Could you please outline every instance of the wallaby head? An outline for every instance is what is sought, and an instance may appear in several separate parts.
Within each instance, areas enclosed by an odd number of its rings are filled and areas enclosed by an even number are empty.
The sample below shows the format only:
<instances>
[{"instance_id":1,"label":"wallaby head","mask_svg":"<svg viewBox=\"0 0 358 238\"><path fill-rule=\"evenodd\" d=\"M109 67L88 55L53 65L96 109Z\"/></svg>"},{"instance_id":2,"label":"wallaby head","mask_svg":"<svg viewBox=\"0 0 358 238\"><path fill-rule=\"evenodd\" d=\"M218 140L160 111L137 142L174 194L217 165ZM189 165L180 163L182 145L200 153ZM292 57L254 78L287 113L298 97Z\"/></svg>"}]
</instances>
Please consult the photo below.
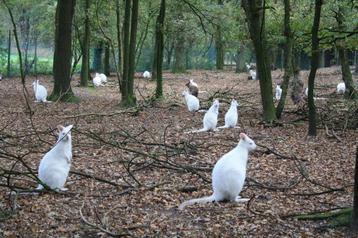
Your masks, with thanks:
<instances>
[{"instance_id":1,"label":"wallaby head","mask_svg":"<svg viewBox=\"0 0 358 238\"><path fill-rule=\"evenodd\" d=\"M58 132L58 141L63 141L65 142L71 139L71 130L73 126L74 125L70 125L66 127L65 127L61 125L59 125L57 126Z\"/></svg>"},{"instance_id":2,"label":"wallaby head","mask_svg":"<svg viewBox=\"0 0 358 238\"><path fill-rule=\"evenodd\" d=\"M257 146L256 146L255 142L244 133L240 133L239 137L240 137L239 145L242 147L246 148L249 151L255 150Z\"/></svg>"},{"instance_id":3,"label":"wallaby head","mask_svg":"<svg viewBox=\"0 0 358 238\"><path fill-rule=\"evenodd\" d=\"M231 104L231 106L233 106L237 107L239 105L237 101L234 99L232 99Z\"/></svg>"},{"instance_id":4,"label":"wallaby head","mask_svg":"<svg viewBox=\"0 0 358 238\"><path fill-rule=\"evenodd\" d=\"M211 107L213 110L214 111L217 113L218 113L219 107L219 100L217 99L216 98L213 102L213 103Z\"/></svg>"}]
</instances>

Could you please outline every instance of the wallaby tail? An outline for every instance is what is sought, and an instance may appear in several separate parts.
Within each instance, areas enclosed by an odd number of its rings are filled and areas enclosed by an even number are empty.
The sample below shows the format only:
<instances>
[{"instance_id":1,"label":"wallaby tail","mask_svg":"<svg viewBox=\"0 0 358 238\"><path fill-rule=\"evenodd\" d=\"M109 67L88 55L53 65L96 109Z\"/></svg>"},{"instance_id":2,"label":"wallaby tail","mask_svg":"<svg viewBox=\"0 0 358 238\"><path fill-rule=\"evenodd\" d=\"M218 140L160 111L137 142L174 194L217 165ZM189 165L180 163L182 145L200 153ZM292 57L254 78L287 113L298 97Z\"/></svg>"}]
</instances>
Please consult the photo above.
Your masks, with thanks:
<instances>
[{"instance_id":1,"label":"wallaby tail","mask_svg":"<svg viewBox=\"0 0 358 238\"><path fill-rule=\"evenodd\" d=\"M192 133L196 133L205 132L209 130L205 128L202 128L202 129L190 131L185 133L186 134Z\"/></svg>"},{"instance_id":2,"label":"wallaby tail","mask_svg":"<svg viewBox=\"0 0 358 238\"><path fill-rule=\"evenodd\" d=\"M223 126L217 127L218 129L222 129L229 128L229 126L225 125Z\"/></svg>"},{"instance_id":3,"label":"wallaby tail","mask_svg":"<svg viewBox=\"0 0 358 238\"><path fill-rule=\"evenodd\" d=\"M183 210L186 206L188 206L201 203L206 203L215 201L214 195L209 196L195 199L192 199L184 202L180 204L178 208L179 210Z\"/></svg>"}]
</instances>

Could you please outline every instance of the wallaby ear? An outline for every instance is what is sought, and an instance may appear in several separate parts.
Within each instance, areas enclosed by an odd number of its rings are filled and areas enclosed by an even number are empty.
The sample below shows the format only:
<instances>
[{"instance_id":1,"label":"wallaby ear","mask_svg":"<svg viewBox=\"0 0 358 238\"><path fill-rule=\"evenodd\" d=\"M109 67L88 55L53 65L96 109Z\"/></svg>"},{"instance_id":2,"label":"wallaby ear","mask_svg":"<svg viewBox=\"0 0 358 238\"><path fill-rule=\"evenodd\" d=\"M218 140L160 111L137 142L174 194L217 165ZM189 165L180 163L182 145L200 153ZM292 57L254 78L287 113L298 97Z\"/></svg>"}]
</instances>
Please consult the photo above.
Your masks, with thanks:
<instances>
[{"instance_id":1,"label":"wallaby ear","mask_svg":"<svg viewBox=\"0 0 358 238\"><path fill-rule=\"evenodd\" d=\"M246 134L242 133L240 133L239 137L240 135L240 139L245 140L246 138Z\"/></svg>"},{"instance_id":2,"label":"wallaby ear","mask_svg":"<svg viewBox=\"0 0 358 238\"><path fill-rule=\"evenodd\" d=\"M62 125L58 125L57 128L59 134L64 128Z\"/></svg>"}]
</instances>

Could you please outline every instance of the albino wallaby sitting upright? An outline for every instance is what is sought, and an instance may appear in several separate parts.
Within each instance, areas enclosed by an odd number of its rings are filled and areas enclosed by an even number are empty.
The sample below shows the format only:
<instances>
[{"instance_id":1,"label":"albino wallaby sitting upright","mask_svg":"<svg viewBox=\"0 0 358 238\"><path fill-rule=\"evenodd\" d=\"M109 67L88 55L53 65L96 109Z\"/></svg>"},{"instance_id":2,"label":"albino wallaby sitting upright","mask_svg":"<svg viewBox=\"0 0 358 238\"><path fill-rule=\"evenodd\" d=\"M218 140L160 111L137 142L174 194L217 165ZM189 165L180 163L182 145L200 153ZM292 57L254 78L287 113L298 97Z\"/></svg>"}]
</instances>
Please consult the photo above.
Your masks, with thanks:
<instances>
[{"instance_id":1,"label":"albino wallaby sitting upright","mask_svg":"<svg viewBox=\"0 0 358 238\"><path fill-rule=\"evenodd\" d=\"M73 125L66 126L68 127L58 126L59 137L57 141L53 148L48 152L45 155L40 162L38 173L38 177L41 181L52 189L65 191L67 190L64 186L70 170L72 155L71 128L72 130ZM43 189L43 187L40 183L36 189Z\"/></svg>"},{"instance_id":2,"label":"albino wallaby sitting upright","mask_svg":"<svg viewBox=\"0 0 358 238\"><path fill-rule=\"evenodd\" d=\"M275 94L275 98L278 102L280 99L282 94L282 90L279 84L276 85Z\"/></svg>"},{"instance_id":3,"label":"albino wallaby sitting upright","mask_svg":"<svg viewBox=\"0 0 358 238\"><path fill-rule=\"evenodd\" d=\"M209 109L205 114L203 120L203 128L198 130L191 131L191 133L202 132L211 131L209 130L216 131L217 129L216 127L218 118L219 110L219 102L216 98L213 103L211 107Z\"/></svg>"},{"instance_id":4,"label":"albino wallaby sitting upright","mask_svg":"<svg viewBox=\"0 0 358 238\"><path fill-rule=\"evenodd\" d=\"M212 172L212 184L213 194L210 196L191 200L183 202L179 207L179 210L183 210L186 206L191 205L198 203L204 203L216 201L217 202L227 200L234 202L245 202L250 199L241 198L239 195L243 187L246 176L246 168L248 157L248 153L256 148L256 145L253 140L249 138L246 134L240 132L240 140L238 144L234 149L227 153L219 159L216 163Z\"/></svg>"},{"instance_id":5,"label":"albino wallaby sitting upright","mask_svg":"<svg viewBox=\"0 0 358 238\"><path fill-rule=\"evenodd\" d=\"M183 91L182 96L184 97L187 107L189 111L189 112L193 112L198 111L200 107L200 103L198 98L192 95L187 91Z\"/></svg>"},{"instance_id":6,"label":"albino wallaby sitting upright","mask_svg":"<svg viewBox=\"0 0 358 238\"><path fill-rule=\"evenodd\" d=\"M342 82L338 84L337 87L337 94L344 94L346 90L346 86L344 82Z\"/></svg>"},{"instance_id":7,"label":"albino wallaby sitting upright","mask_svg":"<svg viewBox=\"0 0 358 238\"><path fill-rule=\"evenodd\" d=\"M196 97L198 97L198 93L199 91L198 86L194 81L193 79L190 79L185 85L188 87L190 94Z\"/></svg>"},{"instance_id":8,"label":"albino wallaby sitting upright","mask_svg":"<svg viewBox=\"0 0 358 238\"><path fill-rule=\"evenodd\" d=\"M147 79L151 78L151 73L148 71L144 71L143 76L145 78L149 78Z\"/></svg>"},{"instance_id":9,"label":"albino wallaby sitting upright","mask_svg":"<svg viewBox=\"0 0 358 238\"><path fill-rule=\"evenodd\" d=\"M47 92L46 88L42 85L39 84L39 80L37 80L32 83L35 96L35 102L47 102Z\"/></svg>"},{"instance_id":10,"label":"albino wallaby sitting upright","mask_svg":"<svg viewBox=\"0 0 358 238\"><path fill-rule=\"evenodd\" d=\"M232 101L229 109L225 115L225 125L217 128L220 128L218 129L225 128L234 128L236 126L238 119L238 114L237 109L238 103L234 98Z\"/></svg>"},{"instance_id":11,"label":"albino wallaby sitting upright","mask_svg":"<svg viewBox=\"0 0 358 238\"><path fill-rule=\"evenodd\" d=\"M249 78L253 80L256 80L256 71L252 69L249 70L250 77Z\"/></svg>"}]
</instances>

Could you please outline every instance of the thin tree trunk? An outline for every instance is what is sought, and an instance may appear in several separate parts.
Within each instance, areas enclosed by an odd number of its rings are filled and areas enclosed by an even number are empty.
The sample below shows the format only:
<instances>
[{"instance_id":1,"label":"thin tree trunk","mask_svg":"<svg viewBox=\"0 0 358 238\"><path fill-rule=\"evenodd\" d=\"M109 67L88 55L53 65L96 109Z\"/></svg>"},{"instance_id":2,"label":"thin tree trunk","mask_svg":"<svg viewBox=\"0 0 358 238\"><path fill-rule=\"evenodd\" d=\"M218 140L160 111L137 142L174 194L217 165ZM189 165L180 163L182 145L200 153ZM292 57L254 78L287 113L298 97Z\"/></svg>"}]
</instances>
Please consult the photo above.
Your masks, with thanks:
<instances>
[{"instance_id":1,"label":"thin tree trunk","mask_svg":"<svg viewBox=\"0 0 358 238\"><path fill-rule=\"evenodd\" d=\"M353 201L353 207L352 216L351 227L353 231L358 232L358 145L356 149L355 167L354 182Z\"/></svg>"},{"instance_id":2,"label":"thin tree trunk","mask_svg":"<svg viewBox=\"0 0 358 238\"><path fill-rule=\"evenodd\" d=\"M127 102L128 95L128 91L129 61L129 51L130 31L131 7L131 0L125 0L125 12L123 24L123 64L122 81L121 102L122 106L126 106Z\"/></svg>"},{"instance_id":3,"label":"thin tree trunk","mask_svg":"<svg viewBox=\"0 0 358 238\"><path fill-rule=\"evenodd\" d=\"M84 26L85 28L83 41L82 52L82 60L80 80L80 86L85 87L87 87L90 73L89 69L90 45L90 21L89 16L90 0L85 0L85 19Z\"/></svg>"},{"instance_id":4,"label":"thin tree trunk","mask_svg":"<svg viewBox=\"0 0 358 238\"><path fill-rule=\"evenodd\" d=\"M283 81L281 86L282 90L282 94L278 106L277 104L276 113L277 118L280 118L285 105L289 81L289 80L293 73L292 64L292 52L293 40L293 36L290 25L290 17L291 7L290 0L284 0L284 33L286 40L284 48L284 76Z\"/></svg>"},{"instance_id":5,"label":"thin tree trunk","mask_svg":"<svg viewBox=\"0 0 358 238\"><path fill-rule=\"evenodd\" d=\"M312 50L311 63L311 67L308 79L308 103L309 113L308 117L309 121L308 134L310 136L316 136L316 109L313 96L314 92L314 84L316 73L318 67L319 61L319 40L318 35L321 13L321 8L324 0L315 0L315 8L314 19L311 32L312 36L311 37L312 45L311 52Z\"/></svg>"},{"instance_id":6,"label":"thin tree trunk","mask_svg":"<svg viewBox=\"0 0 358 238\"><path fill-rule=\"evenodd\" d=\"M224 66L224 49L221 25L220 21L216 26L215 39L216 58L216 69L219 70L223 70ZM218 2L219 7L222 7L223 4L223 0L218 0L217 4Z\"/></svg>"},{"instance_id":7,"label":"thin tree trunk","mask_svg":"<svg viewBox=\"0 0 358 238\"><path fill-rule=\"evenodd\" d=\"M11 77L11 30L9 30L8 37L8 45L7 60L7 77Z\"/></svg>"},{"instance_id":8,"label":"thin tree trunk","mask_svg":"<svg viewBox=\"0 0 358 238\"><path fill-rule=\"evenodd\" d=\"M56 20L55 43L54 62L53 66L54 82L54 86L53 91L50 97L53 102L59 98L63 101L69 100L73 97L73 93L70 84L71 80L70 76L71 70L72 41L72 21L74 13L75 6L76 0L58 0L56 12Z\"/></svg>"},{"instance_id":9,"label":"thin tree trunk","mask_svg":"<svg viewBox=\"0 0 358 238\"><path fill-rule=\"evenodd\" d=\"M94 49L93 60L93 70L97 72L103 72L102 56L103 52L103 41L100 41L96 46Z\"/></svg>"},{"instance_id":10,"label":"thin tree trunk","mask_svg":"<svg viewBox=\"0 0 358 238\"><path fill-rule=\"evenodd\" d=\"M34 74L36 75L38 74L37 69L37 64L38 58L37 54L38 42L37 36L35 36L34 41L34 61L33 59L34 67Z\"/></svg>"},{"instance_id":11,"label":"thin tree trunk","mask_svg":"<svg viewBox=\"0 0 358 238\"><path fill-rule=\"evenodd\" d=\"M110 76L110 47L109 42L106 42L105 45L104 63L104 73L106 76Z\"/></svg>"},{"instance_id":12,"label":"thin tree trunk","mask_svg":"<svg viewBox=\"0 0 358 238\"><path fill-rule=\"evenodd\" d=\"M342 78L345 83L347 89L345 93L346 98L351 99L358 99L358 94L354 86L354 82L353 81L352 76L347 58L347 50L343 49L342 47L338 47L339 59L340 59L342 75Z\"/></svg>"},{"instance_id":13,"label":"thin tree trunk","mask_svg":"<svg viewBox=\"0 0 358 238\"><path fill-rule=\"evenodd\" d=\"M153 75L155 71L155 73L156 79L155 77L156 83L156 89L155 98L159 98L163 97L162 68L163 61L164 39L164 22L165 16L166 4L165 0L161 0L160 10L156 23L156 28L155 35L156 33L155 44L155 53L153 62L156 61L156 66L153 70Z\"/></svg>"},{"instance_id":14,"label":"thin tree trunk","mask_svg":"<svg viewBox=\"0 0 358 238\"><path fill-rule=\"evenodd\" d=\"M349 99L358 99L358 94L356 90L355 89L351 73L347 56L347 51L344 47L344 43L343 41L339 41L338 43L337 41L337 47L340 63L341 64L342 78L346 86L346 88L345 97ZM338 24L338 28L342 30L345 30L344 21L344 13L342 7L338 6L338 11L336 15L336 19Z\"/></svg>"},{"instance_id":15,"label":"thin tree trunk","mask_svg":"<svg viewBox=\"0 0 358 238\"><path fill-rule=\"evenodd\" d=\"M247 17L250 35L255 49L256 58L257 62L257 71L260 84L261 95L263 110L263 120L269 123L271 123L276 120L275 108L273 102L272 83L270 62L268 56L268 51L266 42L265 25L265 1L259 0L243 0L242 5L245 11Z\"/></svg>"},{"instance_id":16,"label":"thin tree trunk","mask_svg":"<svg viewBox=\"0 0 358 238\"><path fill-rule=\"evenodd\" d=\"M121 24L120 15L121 11L120 10L120 0L116 0L116 16L117 34L118 52L118 71L121 72L122 72L123 67L122 56L123 51L122 50L122 43L121 45L122 39ZM120 84L120 89L121 87L121 82ZM120 83L120 80L119 81Z\"/></svg>"},{"instance_id":17,"label":"thin tree trunk","mask_svg":"<svg viewBox=\"0 0 358 238\"><path fill-rule=\"evenodd\" d=\"M355 63L355 71L354 69L355 74L358 74L358 50L355 50L355 56L354 59L355 57L354 63L355 61L354 65Z\"/></svg>"}]
</instances>

